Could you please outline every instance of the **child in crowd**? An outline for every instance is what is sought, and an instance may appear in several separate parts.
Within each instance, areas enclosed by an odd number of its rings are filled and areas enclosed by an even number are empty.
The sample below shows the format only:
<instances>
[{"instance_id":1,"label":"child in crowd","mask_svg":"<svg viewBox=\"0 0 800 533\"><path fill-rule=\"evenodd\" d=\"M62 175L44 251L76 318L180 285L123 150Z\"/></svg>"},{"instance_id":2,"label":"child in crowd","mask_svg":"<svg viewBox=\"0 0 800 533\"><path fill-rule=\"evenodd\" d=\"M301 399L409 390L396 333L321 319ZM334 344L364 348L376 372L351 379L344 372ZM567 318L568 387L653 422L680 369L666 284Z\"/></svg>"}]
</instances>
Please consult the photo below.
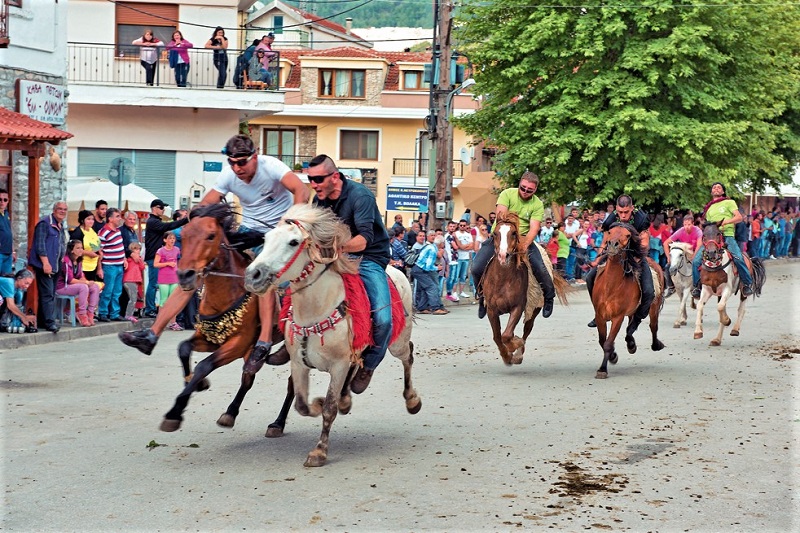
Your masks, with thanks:
<instances>
[{"instance_id":1,"label":"child in crowd","mask_svg":"<svg viewBox=\"0 0 800 533\"><path fill-rule=\"evenodd\" d=\"M180 248L175 246L176 236L173 232L169 231L164 234L164 246L157 250L154 260L154 264L155 268L159 269L158 276L158 282L160 298L160 305L163 306L170 294L175 291L178 287L177 266L180 255ZM175 321L175 317L172 317L172 322L168 327L174 331L181 331L184 329Z\"/></svg>"},{"instance_id":2,"label":"child in crowd","mask_svg":"<svg viewBox=\"0 0 800 533\"><path fill-rule=\"evenodd\" d=\"M130 256L125 260L127 262L123 276L123 281L125 290L128 296L128 303L124 318L135 324L138 320L134 317L134 312L140 289L143 285L143 275L146 265L141 255L142 245L138 242L131 242L129 245Z\"/></svg>"}]
</instances>

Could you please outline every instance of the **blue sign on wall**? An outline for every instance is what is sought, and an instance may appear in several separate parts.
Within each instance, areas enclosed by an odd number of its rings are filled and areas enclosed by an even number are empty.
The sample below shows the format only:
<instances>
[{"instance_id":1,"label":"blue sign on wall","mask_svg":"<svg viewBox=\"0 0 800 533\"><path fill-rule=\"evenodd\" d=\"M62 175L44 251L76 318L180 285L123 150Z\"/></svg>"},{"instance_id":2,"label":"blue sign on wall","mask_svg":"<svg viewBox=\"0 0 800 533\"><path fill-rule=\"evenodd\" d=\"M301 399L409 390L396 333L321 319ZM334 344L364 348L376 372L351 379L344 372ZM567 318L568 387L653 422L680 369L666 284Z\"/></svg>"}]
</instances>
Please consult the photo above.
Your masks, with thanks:
<instances>
[{"instance_id":1,"label":"blue sign on wall","mask_svg":"<svg viewBox=\"0 0 800 533\"><path fill-rule=\"evenodd\" d=\"M213 161L204 161L203 166L203 172L222 172L222 163Z\"/></svg>"},{"instance_id":2,"label":"blue sign on wall","mask_svg":"<svg viewBox=\"0 0 800 533\"><path fill-rule=\"evenodd\" d=\"M424 187L409 187L387 186L387 211L400 211L427 212L429 192L428 188Z\"/></svg>"}]
</instances>

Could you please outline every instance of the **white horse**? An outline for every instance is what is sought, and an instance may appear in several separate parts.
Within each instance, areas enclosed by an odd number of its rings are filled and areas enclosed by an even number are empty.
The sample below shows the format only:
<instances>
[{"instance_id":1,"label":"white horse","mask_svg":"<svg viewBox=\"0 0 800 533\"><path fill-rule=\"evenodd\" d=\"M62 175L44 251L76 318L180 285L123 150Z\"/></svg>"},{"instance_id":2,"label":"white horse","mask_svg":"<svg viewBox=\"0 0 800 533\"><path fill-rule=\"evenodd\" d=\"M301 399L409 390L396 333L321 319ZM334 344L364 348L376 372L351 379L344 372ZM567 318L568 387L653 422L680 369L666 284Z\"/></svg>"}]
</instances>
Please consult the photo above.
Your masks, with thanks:
<instances>
[{"instance_id":1,"label":"white horse","mask_svg":"<svg viewBox=\"0 0 800 533\"><path fill-rule=\"evenodd\" d=\"M687 258L692 248L691 244L680 242L672 242L669 247L670 260L669 265L669 271L679 299L678 317L672 327L679 328L683 325L687 324L688 317L687 310L687 305L691 303L692 275L692 262Z\"/></svg>"},{"instance_id":2,"label":"white horse","mask_svg":"<svg viewBox=\"0 0 800 533\"><path fill-rule=\"evenodd\" d=\"M360 356L365 346L354 346L353 313L364 313L364 309L351 309L346 299L343 274L358 274L358 262L338 253L341 246L350 239L349 227L339 221L333 211L302 204L291 207L278 226L266 235L263 252L247 267L244 284L251 291L262 294L271 286L288 281L291 289L291 310L284 326L287 347L291 358L291 373L295 388L295 407L302 416L323 416L322 433L316 446L308 455L304 466L322 466L326 463L330 429L338 411L345 414L351 409L350 381L360 363ZM390 267L386 271L400 294L407 318L404 329L389 347L390 353L402 361L404 369L404 396L408 413L415 414L421 409L421 400L412 385L413 344L410 340L412 329L412 292L409 282L400 270ZM329 373L330 381L325 398L316 398L309 403L309 372L311 367ZM367 328L370 323L367 303Z\"/></svg>"},{"instance_id":3,"label":"white horse","mask_svg":"<svg viewBox=\"0 0 800 533\"><path fill-rule=\"evenodd\" d=\"M703 337L703 311L706 303L713 295L718 297L717 310L719 314L719 328L716 336L710 342L710 346L720 346L725 327L731 324L731 319L727 313L726 306L729 298L738 292L740 300L737 312L737 319L730 333L731 336L739 336L742 322L745 314L747 297L742 295L740 291L740 280L738 273L734 272L734 265L732 257L722 245L722 239L715 224L709 224L704 230L704 246L701 276L702 291L697 306L697 315L694 335L694 339L699 339ZM760 258L750 259L745 253L744 258L753 279L753 291L754 298L760 296L766 277L765 269Z\"/></svg>"}]
</instances>

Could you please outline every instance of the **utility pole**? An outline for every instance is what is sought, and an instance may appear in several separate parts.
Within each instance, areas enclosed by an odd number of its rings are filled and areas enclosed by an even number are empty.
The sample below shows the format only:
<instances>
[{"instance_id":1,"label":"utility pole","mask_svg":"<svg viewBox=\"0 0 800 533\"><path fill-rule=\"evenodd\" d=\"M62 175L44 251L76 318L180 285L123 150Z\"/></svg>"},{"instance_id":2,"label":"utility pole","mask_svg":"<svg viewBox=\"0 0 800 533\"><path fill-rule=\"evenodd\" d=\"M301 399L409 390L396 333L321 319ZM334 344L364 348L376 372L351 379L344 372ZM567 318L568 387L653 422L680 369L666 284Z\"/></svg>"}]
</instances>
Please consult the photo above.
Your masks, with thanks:
<instances>
[{"instance_id":1,"label":"utility pole","mask_svg":"<svg viewBox=\"0 0 800 533\"><path fill-rule=\"evenodd\" d=\"M444 227L451 198L451 183L448 183L448 165L452 166L452 156L451 131L447 115L448 111L445 100L451 91L450 59L451 55L452 5L449 0L434 0L434 33L433 54L431 71L430 112L428 120L428 129L431 147L429 161L429 176L432 195L429 204L429 218L433 219L436 214L436 205L444 203L445 207L444 216L436 216L436 227Z\"/></svg>"}]
</instances>

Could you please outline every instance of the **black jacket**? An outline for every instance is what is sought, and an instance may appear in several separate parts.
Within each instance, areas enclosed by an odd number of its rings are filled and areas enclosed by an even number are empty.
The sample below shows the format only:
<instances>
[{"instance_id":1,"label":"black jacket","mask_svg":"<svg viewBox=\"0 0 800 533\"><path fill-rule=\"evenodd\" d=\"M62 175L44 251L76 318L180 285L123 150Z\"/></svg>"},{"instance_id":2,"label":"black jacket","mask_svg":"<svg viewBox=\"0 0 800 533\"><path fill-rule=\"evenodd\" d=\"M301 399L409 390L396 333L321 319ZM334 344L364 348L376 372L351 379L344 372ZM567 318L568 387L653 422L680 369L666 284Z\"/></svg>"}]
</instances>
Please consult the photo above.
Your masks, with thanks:
<instances>
[{"instance_id":1,"label":"black jacket","mask_svg":"<svg viewBox=\"0 0 800 533\"><path fill-rule=\"evenodd\" d=\"M176 221L168 222L163 222L161 218L151 213L146 223L146 229L144 237L145 241L145 253L144 257L145 261L153 260L158 249L163 246L163 236L166 232L182 226L188 223L188 217Z\"/></svg>"}]
</instances>

